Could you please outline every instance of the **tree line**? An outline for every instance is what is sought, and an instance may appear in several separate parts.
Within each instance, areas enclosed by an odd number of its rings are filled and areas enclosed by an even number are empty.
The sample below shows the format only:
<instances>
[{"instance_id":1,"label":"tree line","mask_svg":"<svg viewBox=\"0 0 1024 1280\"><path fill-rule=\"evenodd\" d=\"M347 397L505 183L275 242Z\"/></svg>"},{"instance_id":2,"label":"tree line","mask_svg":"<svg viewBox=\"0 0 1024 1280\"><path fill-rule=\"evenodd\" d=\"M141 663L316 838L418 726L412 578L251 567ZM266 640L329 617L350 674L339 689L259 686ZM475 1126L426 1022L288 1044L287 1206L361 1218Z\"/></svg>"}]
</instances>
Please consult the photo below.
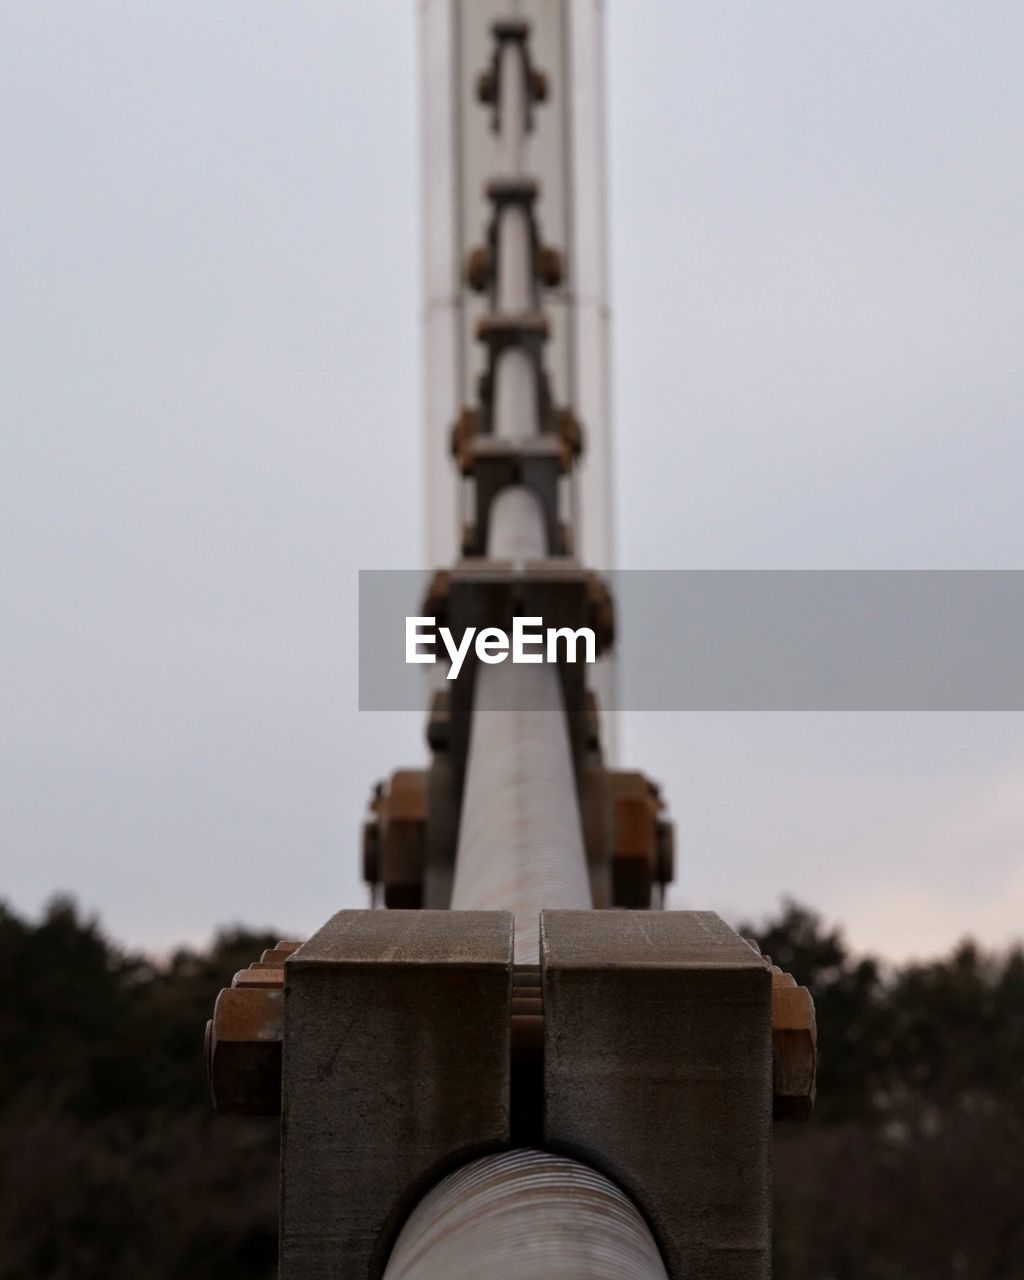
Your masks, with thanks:
<instances>
[{"instance_id":1,"label":"tree line","mask_svg":"<svg viewBox=\"0 0 1024 1280\"><path fill-rule=\"evenodd\" d=\"M69 900L60 898L34 923L0 905L0 1276L5 1280L271 1280L276 1264L277 1121L218 1117L211 1112L202 1059L202 1031L217 991L279 935L223 930L205 950L183 948L161 962L123 951ZM841 933L803 905L787 901L773 921L739 929L814 993L819 1027L819 1101L810 1122L776 1127L776 1280L1024 1280L1024 950L991 954L966 941L940 960L891 968L874 957L853 955Z\"/></svg>"}]
</instances>

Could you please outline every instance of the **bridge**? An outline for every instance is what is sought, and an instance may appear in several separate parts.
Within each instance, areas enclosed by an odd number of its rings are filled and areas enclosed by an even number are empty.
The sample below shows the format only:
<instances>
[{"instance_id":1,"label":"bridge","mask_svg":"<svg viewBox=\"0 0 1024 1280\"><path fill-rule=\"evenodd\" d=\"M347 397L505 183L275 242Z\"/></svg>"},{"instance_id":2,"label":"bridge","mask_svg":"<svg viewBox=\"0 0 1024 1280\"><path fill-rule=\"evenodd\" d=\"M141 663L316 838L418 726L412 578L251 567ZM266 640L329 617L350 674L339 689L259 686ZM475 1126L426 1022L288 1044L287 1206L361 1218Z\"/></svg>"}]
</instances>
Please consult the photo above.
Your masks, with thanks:
<instances>
[{"instance_id":1,"label":"bridge","mask_svg":"<svg viewBox=\"0 0 1024 1280\"><path fill-rule=\"evenodd\" d=\"M427 714L428 767L397 770L372 791L361 851L373 907L336 912L309 940L281 940L220 992L206 1036L213 1101L223 1113L281 1115L280 1280L584 1280L762 1280L770 1274L772 1122L806 1117L814 1099L815 1025L810 995L711 912L664 910L666 887L674 877L675 837L660 787L639 771L618 767L602 722L601 697L614 683L615 608L601 571L609 567L606 301L599 240L600 6L591 4L496 6L429 0L423 7L427 168L429 543L439 567L415 612L458 639L481 627L509 628L517 615L594 634L599 662L488 663L470 649L455 679L434 681ZM486 158L482 239L468 244L466 176ZM452 410L448 441L438 439L437 406ZM567 232L569 247L548 241L548 221ZM482 51L475 77L462 64L470 50ZM454 289L446 266L458 260L462 280Z\"/></svg>"}]
</instances>

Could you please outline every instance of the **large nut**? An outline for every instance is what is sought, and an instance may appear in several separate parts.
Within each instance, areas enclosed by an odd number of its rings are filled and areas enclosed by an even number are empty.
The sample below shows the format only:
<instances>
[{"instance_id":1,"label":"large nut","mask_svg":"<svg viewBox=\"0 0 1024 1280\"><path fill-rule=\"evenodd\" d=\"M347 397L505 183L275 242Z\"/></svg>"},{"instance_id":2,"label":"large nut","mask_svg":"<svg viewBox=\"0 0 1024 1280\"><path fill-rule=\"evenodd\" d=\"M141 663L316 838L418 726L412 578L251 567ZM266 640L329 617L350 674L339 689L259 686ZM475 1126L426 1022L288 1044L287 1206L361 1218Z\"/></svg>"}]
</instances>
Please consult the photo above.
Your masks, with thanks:
<instances>
[{"instance_id":1,"label":"large nut","mask_svg":"<svg viewBox=\"0 0 1024 1280\"><path fill-rule=\"evenodd\" d=\"M426 846L427 816L427 771L421 770L397 770L391 775L380 805L380 877L384 887L384 899L386 907L412 909L422 907Z\"/></svg>"},{"instance_id":2,"label":"large nut","mask_svg":"<svg viewBox=\"0 0 1024 1280\"><path fill-rule=\"evenodd\" d=\"M644 774L636 771L609 770L608 774L611 790L611 849L612 901L614 906L635 909L647 909L651 904L651 893L657 866L657 830L656 825L658 802L655 790Z\"/></svg>"},{"instance_id":3,"label":"large nut","mask_svg":"<svg viewBox=\"0 0 1024 1280\"><path fill-rule=\"evenodd\" d=\"M556 288L562 284L564 279L564 265L562 256L559 250L551 246L540 245L537 252L537 271L543 285L548 288Z\"/></svg>"},{"instance_id":4,"label":"large nut","mask_svg":"<svg viewBox=\"0 0 1024 1280\"><path fill-rule=\"evenodd\" d=\"M482 293L490 286L492 279L493 266L491 249L487 246L478 246L469 252L466 259L464 271L464 276L467 286L475 292Z\"/></svg>"},{"instance_id":5,"label":"large nut","mask_svg":"<svg viewBox=\"0 0 1024 1280\"><path fill-rule=\"evenodd\" d=\"M232 981L232 988L279 988L283 986L283 966L260 966L254 965L247 969L236 972Z\"/></svg>"},{"instance_id":6,"label":"large nut","mask_svg":"<svg viewBox=\"0 0 1024 1280\"><path fill-rule=\"evenodd\" d=\"M212 1020L207 1026L206 1046L208 1074L215 1108L224 1114L269 1115L279 1114L281 1101L281 1070L284 1008L282 984L278 982L271 985L233 987L221 991L217 999Z\"/></svg>"},{"instance_id":7,"label":"large nut","mask_svg":"<svg viewBox=\"0 0 1024 1280\"><path fill-rule=\"evenodd\" d=\"M816 1088L816 1022L813 1000L807 988L798 986L792 976L773 965L772 970L773 1118L788 1120L806 1119L812 1113Z\"/></svg>"}]
</instances>

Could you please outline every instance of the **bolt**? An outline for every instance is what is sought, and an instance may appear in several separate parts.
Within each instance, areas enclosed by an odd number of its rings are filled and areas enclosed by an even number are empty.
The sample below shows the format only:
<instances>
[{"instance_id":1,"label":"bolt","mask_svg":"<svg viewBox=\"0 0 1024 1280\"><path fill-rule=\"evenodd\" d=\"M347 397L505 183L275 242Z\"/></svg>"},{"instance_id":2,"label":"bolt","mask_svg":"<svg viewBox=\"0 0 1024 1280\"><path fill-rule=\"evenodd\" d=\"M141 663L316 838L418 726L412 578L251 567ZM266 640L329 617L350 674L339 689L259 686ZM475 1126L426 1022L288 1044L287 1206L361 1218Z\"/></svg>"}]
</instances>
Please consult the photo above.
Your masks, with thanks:
<instances>
[{"instance_id":1,"label":"bolt","mask_svg":"<svg viewBox=\"0 0 1024 1280\"><path fill-rule=\"evenodd\" d=\"M793 1120L805 1119L812 1113L815 1097L816 1053L816 1022L813 1000L808 989L797 985L793 976L772 965L773 1115L775 1119Z\"/></svg>"},{"instance_id":2,"label":"bolt","mask_svg":"<svg viewBox=\"0 0 1024 1280\"><path fill-rule=\"evenodd\" d=\"M467 286L475 292L481 293L485 291L491 282L492 272L492 256L490 248L486 246L479 246L469 252L466 259L464 275Z\"/></svg>"},{"instance_id":3,"label":"bolt","mask_svg":"<svg viewBox=\"0 0 1024 1280\"><path fill-rule=\"evenodd\" d=\"M556 288L563 283L564 275L564 268L562 256L558 249L550 246L543 245L538 248L537 255L537 268L540 279L544 286L551 289Z\"/></svg>"},{"instance_id":4,"label":"bolt","mask_svg":"<svg viewBox=\"0 0 1024 1280\"><path fill-rule=\"evenodd\" d=\"M235 986L221 991L217 998L212 1019L207 1025L206 1046L208 1076L216 1110L226 1114L269 1115L280 1112L282 1042L283 1036L283 990L279 981L276 985Z\"/></svg>"}]
</instances>

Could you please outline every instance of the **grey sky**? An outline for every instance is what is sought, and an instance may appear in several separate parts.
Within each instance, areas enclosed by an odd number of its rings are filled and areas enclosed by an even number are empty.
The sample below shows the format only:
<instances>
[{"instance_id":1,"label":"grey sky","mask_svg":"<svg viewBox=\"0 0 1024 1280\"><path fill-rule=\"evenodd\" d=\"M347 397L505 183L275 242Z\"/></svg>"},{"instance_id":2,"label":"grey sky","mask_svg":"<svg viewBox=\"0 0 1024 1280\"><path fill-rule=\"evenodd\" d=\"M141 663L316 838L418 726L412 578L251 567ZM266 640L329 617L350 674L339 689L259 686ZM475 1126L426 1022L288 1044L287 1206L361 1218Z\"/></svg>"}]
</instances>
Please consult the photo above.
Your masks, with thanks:
<instances>
[{"instance_id":1,"label":"grey sky","mask_svg":"<svg viewBox=\"0 0 1024 1280\"><path fill-rule=\"evenodd\" d=\"M372 780L421 756L422 717L356 712L354 610L358 568L415 566L421 557L416 24L412 0L377 3L9 3L0 8L0 361L2 584L0 782L1 894L31 912L56 888L71 889L124 940L162 946L234 919L304 932L340 905L358 903L357 828ZM621 567L1019 567L1022 557L1024 274L1024 13L1012 2L680 3L619 0L608 8L617 528ZM665 781L679 825L680 903L760 914L790 890L847 923L854 942L899 955L937 950L969 930L994 943L1019 933L1024 896L1024 716L717 716L624 716L621 757Z\"/></svg>"}]
</instances>

